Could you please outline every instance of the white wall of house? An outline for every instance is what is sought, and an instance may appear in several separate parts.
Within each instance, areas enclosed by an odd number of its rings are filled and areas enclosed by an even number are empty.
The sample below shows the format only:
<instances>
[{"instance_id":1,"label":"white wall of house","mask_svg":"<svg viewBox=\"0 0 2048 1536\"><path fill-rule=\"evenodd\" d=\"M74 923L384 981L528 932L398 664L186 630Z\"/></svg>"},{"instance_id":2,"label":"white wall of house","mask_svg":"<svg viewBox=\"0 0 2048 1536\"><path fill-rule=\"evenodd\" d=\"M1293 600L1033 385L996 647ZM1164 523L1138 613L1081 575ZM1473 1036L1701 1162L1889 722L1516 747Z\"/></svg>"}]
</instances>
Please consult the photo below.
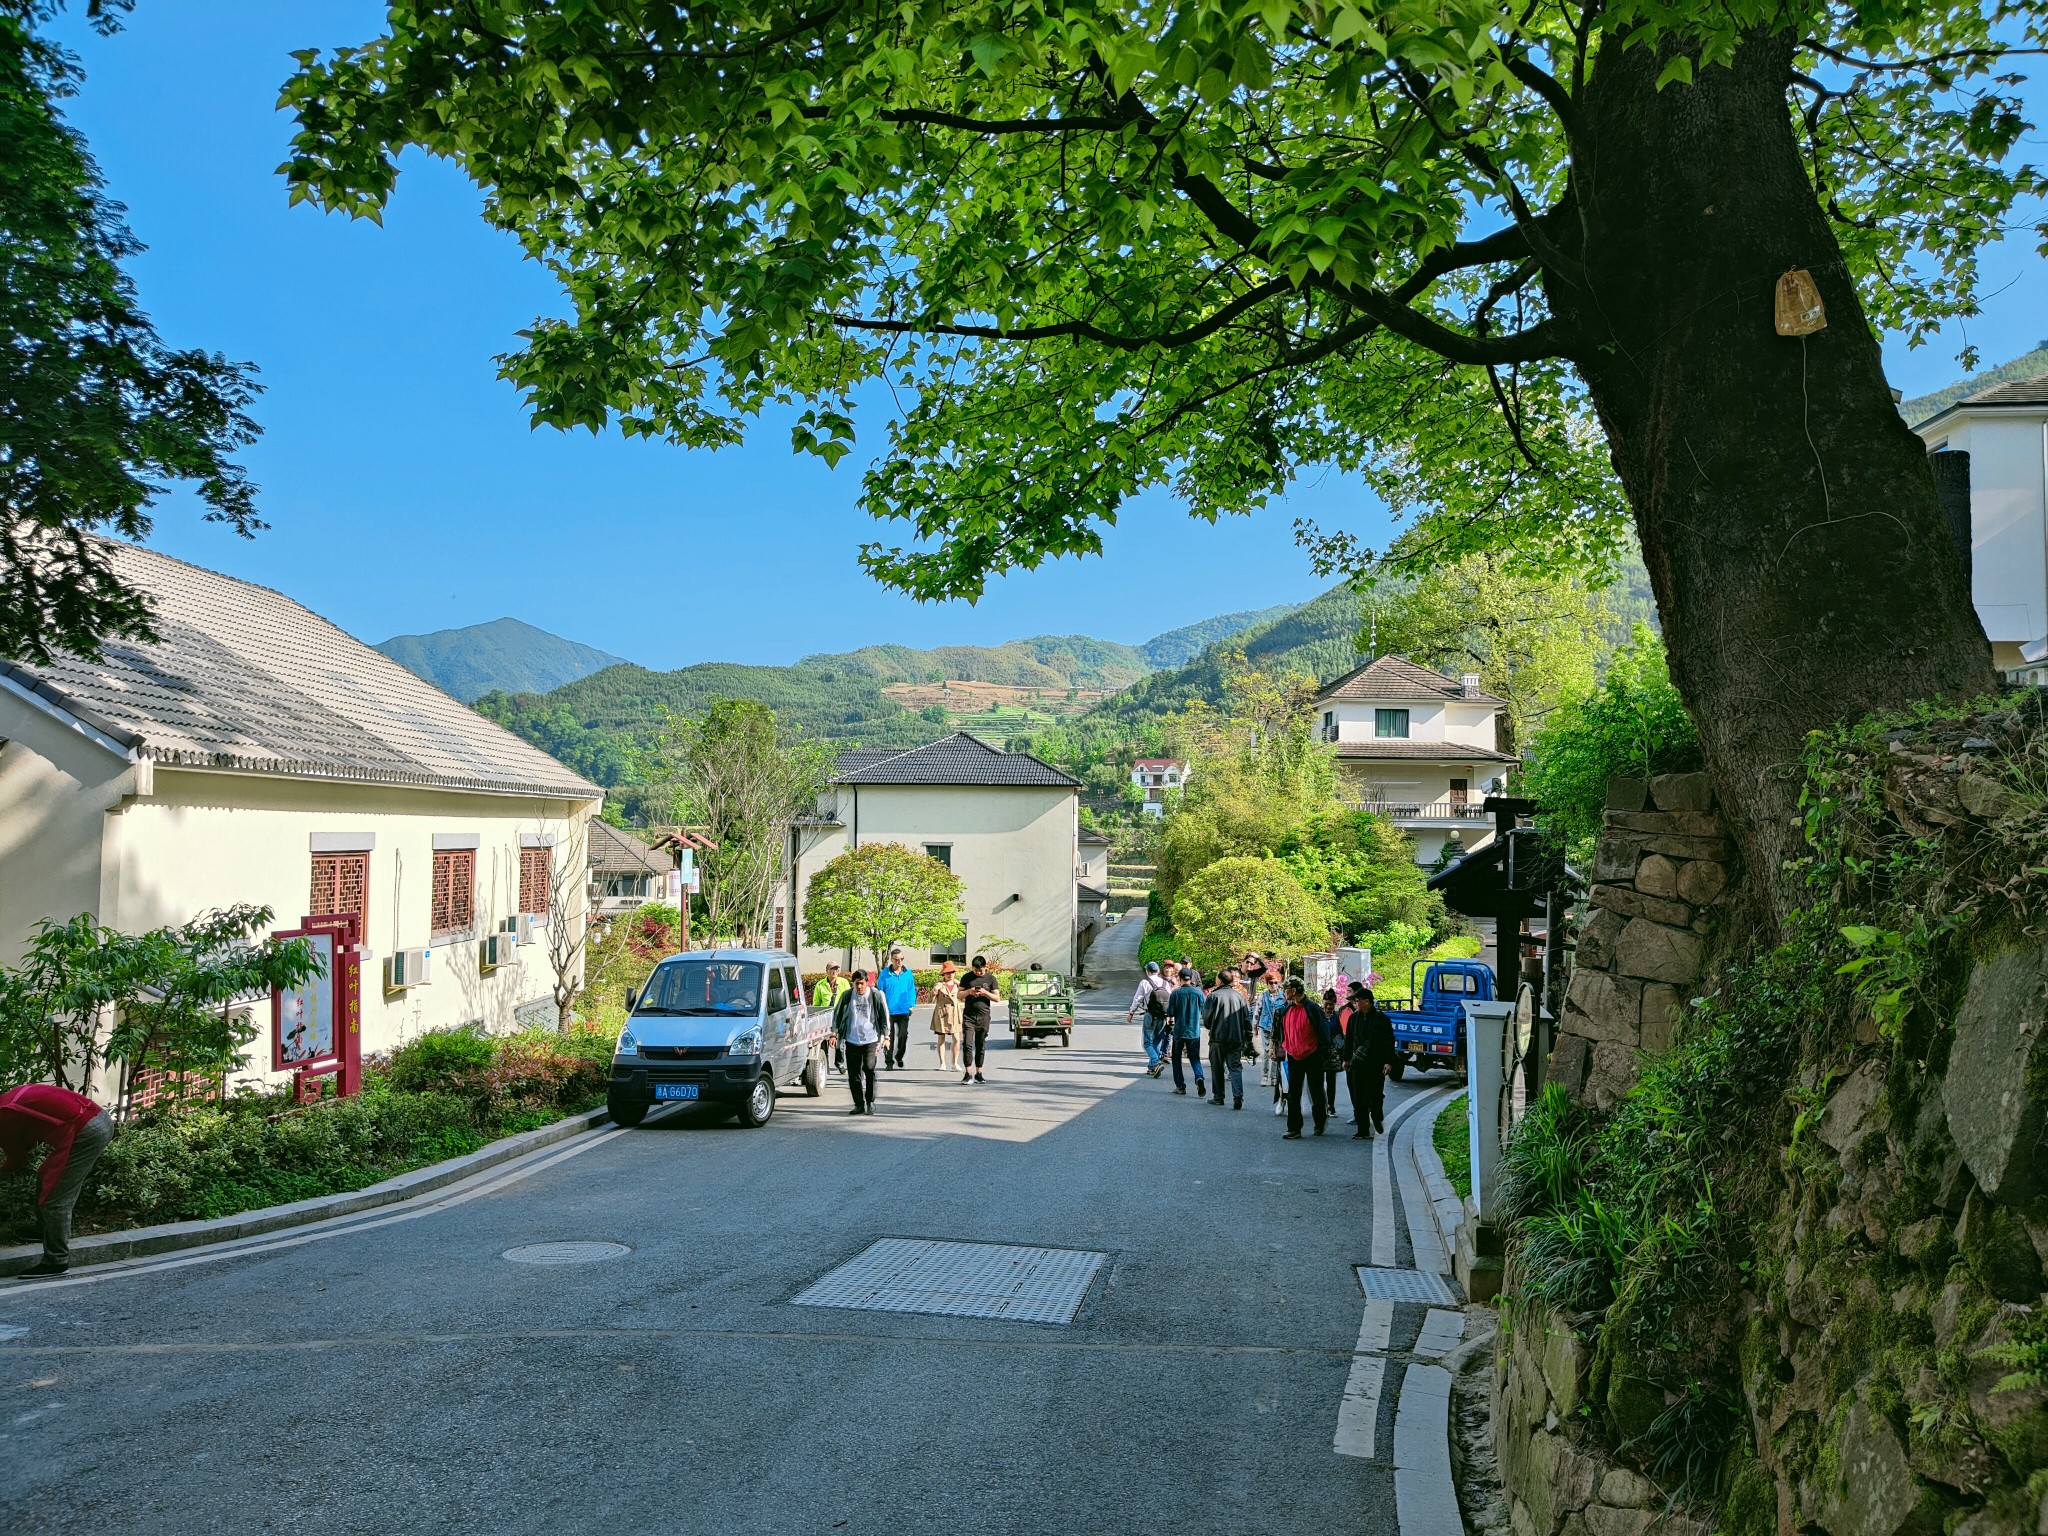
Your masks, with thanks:
<instances>
[{"instance_id":1,"label":"white wall of house","mask_svg":"<svg viewBox=\"0 0 2048 1536\"><path fill-rule=\"evenodd\" d=\"M1380 701L1334 700L1323 705L1320 720L1322 739L1339 742L1378 739L1379 710L1402 710L1407 712L1407 740L1454 742L1491 749L1496 748L1495 707L1492 703L1470 704L1389 699Z\"/></svg>"},{"instance_id":2,"label":"white wall of house","mask_svg":"<svg viewBox=\"0 0 2048 1536\"><path fill-rule=\"evenodd\" d=\"M1072 964L1076 914L1077 793L1066 787L864 785L839 787L829 801L841 828L804 834L800 883L854 843L892 842L923 852L936 845L949 846L951 867L964 883L965 946L970 955L986 936L996 935L1016 942L1011 963L1068 971ZM805 943L798 952L805 971L821 969L827 960L845 960L845 952ZM931 962L931 952L906 946L906 958L915 966ZM856 952L855 963L872 964L871 956Z\"/></svg>"},{"instance_id":3,"label":"white wall of house","mask_svg":"<svg viewBox=\"0 0 2048 1536\"><path fill-rule=\"evenodd\" d=\"M597 803L460 793L133 764L31 707L0 695L0 699L0 964L16 963L38 920L92 912L102 923L130 933L187 921L207 910L245 903L272 907L278 928L293 927L309 908L314 838L371 844L361 1010L363 1054L386 1051L427 1030L477 1021L496 1031L515 1026L521 1009L537 1018L551 1000L554 978L544 937L517 948L517 964L483 970L477 940L518 911L521 837L553 837L553 871L580 913L585 882L585 824ZM468 937L432 941L430 904L435 836L476 839L474 924ZM394 948L433 946L432 979L427 985L386 993L383 962ZM246 1080L269 1079L269 1007L254 1011L263 1030Z\"/></svg>"},{"instance_id":4,"label":"white wall of house","mask_svg":"<svg viewBox=\"0 0 2048 1536\"><path fill-rule=\"evenodd\" d=\"M1077 847L1077 877L1080 882L1106 891L1109 877L1110 844L1081 842Z\"/></svg>"},{"instance_id":5,"label":"white wall of house","mask_svg":"<svg viewBox=\"0 0 2048 1536\"><path fill-rule=\"evenodd\" d=\"M1930 449L1944 447L1970 454L1972 520L1972 596L2000 668L2020 666L2019 646L2048 634L2048 413L2005 408L1973 414L1966 409L1947 418L1941 429L1925 433Z\"/></svg>"},{"instance_id":6,"label":"white wall of house","mask_svg":"<svg viewBox=\"0 0 2048 1536\"><path fill-rule=\"evenodd\" d=\"M103 745L0 686L0 965L17 963L41 919L62 920L101 908L102 830L110 812L150 776L151 765L131 763L111 742Z\"/></svg>"}]
</instances>

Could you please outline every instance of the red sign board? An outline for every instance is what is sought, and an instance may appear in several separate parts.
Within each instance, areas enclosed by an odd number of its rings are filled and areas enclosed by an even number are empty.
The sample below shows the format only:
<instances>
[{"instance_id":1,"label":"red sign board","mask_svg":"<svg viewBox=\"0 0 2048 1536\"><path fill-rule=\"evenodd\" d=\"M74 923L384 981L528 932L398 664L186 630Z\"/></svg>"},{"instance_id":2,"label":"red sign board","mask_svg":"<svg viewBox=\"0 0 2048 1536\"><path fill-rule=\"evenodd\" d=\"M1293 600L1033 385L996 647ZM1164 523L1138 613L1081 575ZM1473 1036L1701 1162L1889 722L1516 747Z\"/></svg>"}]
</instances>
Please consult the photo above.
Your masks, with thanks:
<instances>
[{"instance_id":1,"label":"red sign board","mask_svg":"<svg viewBox=\"0 0 2048 1536\"><path fill-rule=\"evenodd\" d=\"M338 1092L347 1097L360 1087L360 917L356 914L323 914L305 917L299 929L276 931L273 938L307 940L322 963L321 972L294 989L273 991L273 1070L293 1072L299 1079L302 1095L311 1078L335 1073Z\"/></svg>"}]
</instances>

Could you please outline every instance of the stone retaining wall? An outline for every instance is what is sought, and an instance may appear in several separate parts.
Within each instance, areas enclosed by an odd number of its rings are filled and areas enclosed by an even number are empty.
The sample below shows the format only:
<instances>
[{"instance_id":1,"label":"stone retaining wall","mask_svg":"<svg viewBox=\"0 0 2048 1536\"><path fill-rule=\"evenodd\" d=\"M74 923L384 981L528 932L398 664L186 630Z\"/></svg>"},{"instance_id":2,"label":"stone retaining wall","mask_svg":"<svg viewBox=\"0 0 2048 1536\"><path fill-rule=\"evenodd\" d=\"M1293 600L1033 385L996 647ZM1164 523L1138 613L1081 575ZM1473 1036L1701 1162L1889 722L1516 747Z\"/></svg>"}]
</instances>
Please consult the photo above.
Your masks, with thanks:
<instances>
[{"instance_id":1,"label":"stone retaining wall","mask_svg":"<svg viewBox=\"0 0 2048 1536\"><path fill-rule=\"evenodd\" d=\"M1579 932L1576 962L1549 1069L1550 1078L1603 1110L1617 1101L1638 1078L1640 1053L1666 1050L1674 1022L1701 973L1711 913L1729 888L1734 854L1706 775L1694 773L1611 781L1604 824L1591 873L1590 914Z\"/></svg>"},{"instance_id":2,"label":"stone retaining wall","mask_svg":"<svg viewBox=\"0 0 2048 1536\"><path fill-rule=\"evenodd\" d=\"M1586 1388L1589 1348L1561 1314L1525 1310L1500 1335L1496 1346L1492 1426L1513 1536L1646 1536L1654 1525L1660 1536L1706 1536L1708 1526L1670 1509L1666 1495L1644 1476L1621 1465L1581 1438L1584 1420L1579 1410Z\"/></svg>"}]
</instances>

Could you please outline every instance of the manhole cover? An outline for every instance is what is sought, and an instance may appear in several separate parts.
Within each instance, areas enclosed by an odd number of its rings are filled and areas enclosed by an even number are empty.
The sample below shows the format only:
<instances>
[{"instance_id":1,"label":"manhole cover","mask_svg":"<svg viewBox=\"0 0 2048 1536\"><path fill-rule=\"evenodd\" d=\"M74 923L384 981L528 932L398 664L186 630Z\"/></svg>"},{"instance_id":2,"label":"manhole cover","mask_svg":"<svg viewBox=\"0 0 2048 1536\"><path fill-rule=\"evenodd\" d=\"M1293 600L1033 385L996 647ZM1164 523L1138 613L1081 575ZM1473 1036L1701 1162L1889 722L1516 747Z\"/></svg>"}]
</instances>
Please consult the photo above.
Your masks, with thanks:
<instances>
[{"instance_id":1,"label":"manhole cover","mask_svg":"<svg viewBox=\"0 0 2048 1536\"><path fill-rule=\"evenodd\" d=\"M1098 1252L1003 1245L884 1238L792 1299L798 1305L907 1312L1059 1324L1071 1322L1105 1256Z\"/></svg>"},{"instance_id":2,"label":"manhole cover","mask_svg":"<svg viewBox=\"0 0 2048 1536\"><path fill-rule=\"evenodd\" d=\"M626 1245L608 1241L553 1241L525 1245L505 1251L502 1257L511 1262L544 1266L572 1266L599 1262L626 1254L632 1250Z\"/></svg>"},{"instance_id":3,"label":"manhole cover","mask_svg":"<svg viewBox=\"0 0 2048 1536\"><path fill-rule=\"evenodd\" d=\"M1456 1305L1457 1298L1440 1275L1432 1272L1357 1265L1356 1271L1365 1296L1370 1299Z\"/></svg>"}]
</instances>

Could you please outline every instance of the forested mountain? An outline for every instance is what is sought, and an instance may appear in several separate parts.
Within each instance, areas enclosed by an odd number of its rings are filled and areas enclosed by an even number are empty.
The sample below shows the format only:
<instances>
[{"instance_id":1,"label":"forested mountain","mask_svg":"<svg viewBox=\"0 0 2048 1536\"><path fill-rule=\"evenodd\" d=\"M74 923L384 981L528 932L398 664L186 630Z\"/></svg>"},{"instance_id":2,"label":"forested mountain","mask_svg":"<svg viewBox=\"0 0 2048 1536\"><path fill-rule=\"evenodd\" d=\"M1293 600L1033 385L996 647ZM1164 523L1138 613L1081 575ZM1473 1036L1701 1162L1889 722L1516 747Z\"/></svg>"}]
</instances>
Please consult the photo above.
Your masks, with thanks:
<instances>
[{"instance_id":1,"label":"forested mountain","mask_svg":"<svg viewBox=\"0 0 2048 1536\"><path fill-rule=\"evenodd\" d=\"M508 617L486 623L416 635L397 635L373 647L459 700L470 702L491 691L542 693L620 663L621 658Z\"/></svg>"},{"instance_id":2,"label":"forested mountain","mask_svg":"<svg viewBox=\"0 0 2048 1536\"><path fill-rule=\"evenodd\" d=\"M641 778L635 757L651 740L664 713L692 714L719 698L747 697L767 704L795 729L826 742L879 747L918 745L964 723L944 707L910 710L884 690L948 679L1082 694L1080 705L1096 692L1113 691L1158 675L1147 654L1176 655L1204 631L1229 637L1263 615L1240 612L1160 635L1138 647L1081 636L1040 636L991 647L869 647L849 653L812 655L789 667L705 663L664 673L621 662L550 690L495 688L474 699L476 708L596 782L616 788ZM965 714L963 722L977 730L1002 731Z\"/></svg>"},{"instance_id":3,"label":"forested mountain","mask_svg":"<svg viewBox=\"0 0 2048 1536\"><path fill-rule=\"evenodd\" d=\"M1156 636L1137 648L1152 668L1163 669L1180 667L1195 659L1210 645L1269 623L1295 610L1302 605L1284 604L1264 609L1232 613L1201 621Z\"/></svg>"},{"instance_id":4,"label":"forested mountain","mask_svg":"<svg viewBox=\"0 0 2048 1536\"><path fill-rule=\"evenodd\" d=\"M772 667L709 662L665 673L622 663L543 695L494 692L477 700L475 707L594 781L608 786L634 782L634 753L651 739L664 713L697 714L717 698L747 698L767 704L796 729L822 740L872 746L916 745L944 734L946 727L919 718L885 695L875 677L857 669L828 666Z\"/></svg>"},{"instance_id":5,"label":"forested mountain","mask_svg":"<svg viewBox=\"0 0 2048 1536\"><path fill-rule=\"evenodd\" d=\"M991 647L956 646L921 649L891 645L870 646L848 653L807 656L796 664L798 668L862 672L884 683L923 683L950 679L1043 689L1120 690L1158 669L1177 667L1193 659L1209 645L1289 613L1297 605L1281 605L1273 608L1221 615L1161 634L1135 646L1078 635L1036 636Z\"/></svg>"},{"instance_id":6,"label":"forested mountain","mask_svg":"<svg viewBox=\"0 0 2048 1536\"><path fill-rule=\"evenodd\" d=\"M1303 673L1325 681L1356 665L1360 596L1347 585L1338 585L1308 603L1285 609L1242 632L1227 632L1184 665L1152 673L1133 686L1095 706L1080 721L1161 719L1193 699L1222 703L1226 660L1241 650L1247 665L1262 671Z\"/></svg>"},{"instance_id":7,"label":"forested mountain","mask_svg":"<svg viewBox=\"0 0 2048 1536\"><path fill-rule=\"evenodd\" d=\"M1031 688L1121 689L1154 669L1143 648L1082 636L1038 636L992 647L956 646L920 649L894 645L869 646L849 653L806 656L795 665L799 669L859 673L884 683L919 683L953 679Z\"/></svg>"}]
</instances>

